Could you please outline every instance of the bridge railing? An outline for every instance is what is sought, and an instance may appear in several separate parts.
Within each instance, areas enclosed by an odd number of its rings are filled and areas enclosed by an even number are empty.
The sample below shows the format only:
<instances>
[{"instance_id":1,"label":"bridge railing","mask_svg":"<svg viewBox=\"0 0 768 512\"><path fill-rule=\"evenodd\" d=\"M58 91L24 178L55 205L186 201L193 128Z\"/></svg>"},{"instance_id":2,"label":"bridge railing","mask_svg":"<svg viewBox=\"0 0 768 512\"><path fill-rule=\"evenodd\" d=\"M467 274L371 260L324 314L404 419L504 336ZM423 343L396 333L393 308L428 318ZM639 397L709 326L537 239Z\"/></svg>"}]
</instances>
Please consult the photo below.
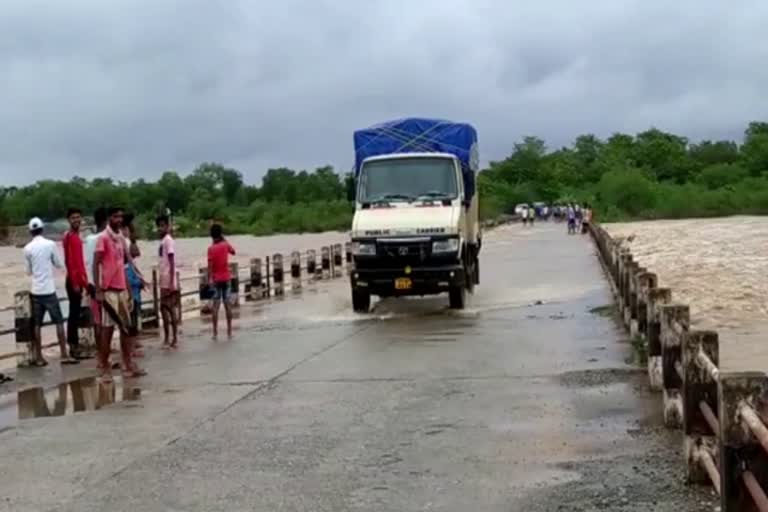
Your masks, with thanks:
<instances>
[{"instance_id":1,"label":"bridge railing","mask_svg":"<svg viewBox=\"0 0 768 512\"><path fill-rule=\"evenodd\" d=\"M670 428L681 428L686 479L690 483L710 483L720 496L722 512L749 511L768 512L768 499L764 491L768 486L768 376L761 372L724 372L719 369L719 338L717 332L691 329L689 305L673 303L671 289L659 287L657 276L638 264L622 241L614 239L599 225L593 224L590 231L615 295L619 317L634 339L642 342L648 354L647 368L650 388L662 393L664 424Z\"/></svg>"},{"instance_id":2,"label":"bridge railing","mask_svg":"<svg viewBox=\"0 0 768 512\"><path fill-rule=\"evenodd\" d=\"M238 261L230 263L232 279L230 286L232 301L239 307L241 298L245 301L259 301L283 296L288 289L292 293L300 293L307 284L341 277L352 270L352 248L349 242L344 245L338 244L322 247L318 250L294 251L287 255L276 253L264 258L251 258L243 269ZM13 311L14 326L0 330L0 339L9 339L12 335L15 342L15 350L0 353L0 360L15 358L18 367L28 366L31 359L31 342L33 338L33 325L31 294L27 291L18 291L14 297L14 304L0 309L0 313ZM178 317L181 321L185 315L198 310L202 316L210 313L209 282L207 267L199 267L197 274L183 275L177 273L180 296ZM161 324L158 270L153 268L148 289L142 293L140 334L154 334ZM96 348L89 315L82 315L79 326L81 346L86 349ZM43 343L45 349L57 346L58 342ZM89 298L84 296L83 308L88 308ZM63 304L69 300L63 295L59 300ZM51 326L51 321L46 321L41 327Z\"/></svg>"}]
</instances>

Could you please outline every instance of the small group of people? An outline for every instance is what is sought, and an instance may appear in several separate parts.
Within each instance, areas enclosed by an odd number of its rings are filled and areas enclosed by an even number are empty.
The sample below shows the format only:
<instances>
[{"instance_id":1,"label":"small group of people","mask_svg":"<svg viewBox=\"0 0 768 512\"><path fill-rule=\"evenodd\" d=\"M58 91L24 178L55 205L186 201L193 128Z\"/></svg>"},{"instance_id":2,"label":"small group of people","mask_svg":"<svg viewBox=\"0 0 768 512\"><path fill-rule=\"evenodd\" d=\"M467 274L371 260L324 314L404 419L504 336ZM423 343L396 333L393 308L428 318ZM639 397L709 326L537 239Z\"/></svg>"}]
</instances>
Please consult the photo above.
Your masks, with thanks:
<instances>
[{"instance_id":1,"label":"small group of people","mask_svg":"<svg viewBox=\"0 0 768 512\"><path fill-rule=\"evenodd\" d=\"M523 225L529 225L533 226L536 218L536 213L535 209L525 205L520 210L520 214Z\"/></svg>"},{"instance_id":2,"label":"small group of people","mask_svg":"<svg viewBox=\"0 0 768 512\"><path fill-rule=\"evenodd\" d=\"M72 365L95 356L81 347L79 329L85 315L88 325L92 325L96 347L97 367L102 380L112 381L112 369L122 367L122 375L129 378L145 376L147 372L134 361L144 355L138 336L141 319L141 294L148 284L135 262L141 255L132 216L121 207L98 208L94 213L95 231L87 236L85 241L81 240L82 210L72 207L67 213L69 228L62 241L64 262L59 256L55 242L45 237L43 220L36 217L30 220L28 226L32 239L23 249L27 274L31 276L31 293L33 336L30 365L39 367L48 366L42 352L41 330L46 314L56 327L62 365ZM160 239L158 250L158 281L163 332L163 349L170 350L178 347L178 326L180 318L180 289L178 281L176 249L169 217L161 214L154 222ZM224 239L222 225L213 224L210 230L212 241L207 253L213 303L213 338L218 337L218 315L222 302L225 307L228 337L232 338L232 314L229 290L230 282L229 258L236 250ZM65 323L56 292L55 269L66 270L65 286L69 305L69 315ZM116 329L119 333L122 366L110 364L112 340ZM90 308L82 308L85 300L90 302Z\"/></svg>"},{"instance_id":3,"label":"small group of people","mask_svg":"<svg viewBox=\"0 0 768 512\"><path fill-rule=\"evenodd\" d=\"M577 203L571 203L566 206L567 230L568 234L575 234L579 233L586 234L588 231L588 227L592 220L593 212L591 206L586 203L583 206Z\"/></svg>"}]
</instances>

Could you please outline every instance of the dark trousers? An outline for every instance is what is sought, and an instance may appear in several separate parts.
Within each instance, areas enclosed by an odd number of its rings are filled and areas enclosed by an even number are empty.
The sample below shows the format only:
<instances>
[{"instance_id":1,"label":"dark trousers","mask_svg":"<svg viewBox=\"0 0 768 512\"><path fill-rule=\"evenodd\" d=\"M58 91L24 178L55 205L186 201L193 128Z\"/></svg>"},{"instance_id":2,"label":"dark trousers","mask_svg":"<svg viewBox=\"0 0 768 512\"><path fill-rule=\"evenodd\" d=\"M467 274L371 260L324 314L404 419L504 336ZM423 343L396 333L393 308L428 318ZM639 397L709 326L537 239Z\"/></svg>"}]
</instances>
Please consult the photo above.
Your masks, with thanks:
<instances>
[{"instance_id":1,"label":"dark trousers","mask_svg":"<svg viewBox=\"0 0 768 512\"><path fill-rule=\"evenodd\" d=\"M67 277L66 284L66 290L69 302L69 313L67 321L67 342L71 350L77 350L79 347L79 334L78 330L80 315L81 317L82 294L75 291L69 279Z\"/></svg>"}]
</instances>

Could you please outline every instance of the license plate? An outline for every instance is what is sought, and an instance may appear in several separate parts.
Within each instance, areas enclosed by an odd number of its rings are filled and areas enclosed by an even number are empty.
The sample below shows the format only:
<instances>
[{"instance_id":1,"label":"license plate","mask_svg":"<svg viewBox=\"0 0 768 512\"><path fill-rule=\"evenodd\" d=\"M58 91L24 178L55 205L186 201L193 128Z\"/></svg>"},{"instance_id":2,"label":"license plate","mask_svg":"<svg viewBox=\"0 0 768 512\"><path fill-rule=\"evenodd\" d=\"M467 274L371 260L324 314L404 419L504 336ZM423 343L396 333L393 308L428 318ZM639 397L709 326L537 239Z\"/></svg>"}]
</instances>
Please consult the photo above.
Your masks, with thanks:
<instances>
[{"instance_id":1,"label":"license plate","mask_svg":"<svg viewBox=\"0 0 768 512\"><path fill-rule=\"evenodd\" d=\"M412 282L410 278L398 278L396 279L395 280L395 289L398 290L406 290L411 289L412 285Z\"/></svg>"}]
</instances>

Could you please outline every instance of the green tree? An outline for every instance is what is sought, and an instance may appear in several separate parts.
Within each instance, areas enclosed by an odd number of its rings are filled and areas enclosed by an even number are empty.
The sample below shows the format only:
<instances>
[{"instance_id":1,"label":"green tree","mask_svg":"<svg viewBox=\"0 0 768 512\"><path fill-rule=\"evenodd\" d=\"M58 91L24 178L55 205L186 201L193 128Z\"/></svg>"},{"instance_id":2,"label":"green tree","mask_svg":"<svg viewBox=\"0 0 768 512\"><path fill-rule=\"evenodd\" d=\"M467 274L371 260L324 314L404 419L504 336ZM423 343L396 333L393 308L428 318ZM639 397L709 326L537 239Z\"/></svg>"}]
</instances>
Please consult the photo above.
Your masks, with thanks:
<instances>
[{"instance_id":1,"label":"green tree","mask_svg":"<svg viewBox=\"0 0 768 512\"><path fill-rule=\"evenodd\" d=\"M738 145L732 141L713 141L706 140L696 144L691 144L688 151L691 158L703 168L709 166L717 164L729 164L736 163L739 159L739 152Z\"/></svg>"},{"instance_id":2,"label":"green tree","mask_svg":"<svg viewBox=\"0 0 768 512\"><path fill-rule=\"evenodd\" d=\"M768 123L760 122L751 122L745 132L745 140L741 150L744 164L748 171L754 176L760 175L768 171Z\"/></svg>"},{"instance_id":3,"label":"green tree","mask_svg":"<svg viewBox=\"0 0 768 512\"><path fill-rule=\"evenodd\" d=\"M749 175L746 169L737 164L721 163L708 166L702 170L698 177L697 181L711 190L717 189L740 182Z\"/></svg>"}]
</instances>

